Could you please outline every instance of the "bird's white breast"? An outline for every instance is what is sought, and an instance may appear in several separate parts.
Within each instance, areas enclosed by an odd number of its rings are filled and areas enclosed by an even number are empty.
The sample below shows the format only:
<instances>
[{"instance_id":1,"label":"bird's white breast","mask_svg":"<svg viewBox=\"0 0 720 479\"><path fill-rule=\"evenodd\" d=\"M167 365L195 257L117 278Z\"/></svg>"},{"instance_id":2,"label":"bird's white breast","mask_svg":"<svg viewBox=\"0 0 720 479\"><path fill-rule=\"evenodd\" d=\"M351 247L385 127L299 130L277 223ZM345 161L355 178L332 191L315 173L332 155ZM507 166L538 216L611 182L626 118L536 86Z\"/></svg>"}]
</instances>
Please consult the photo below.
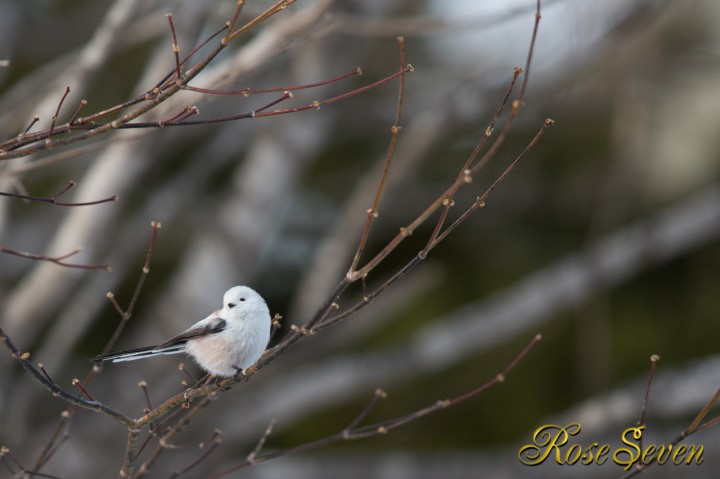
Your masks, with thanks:
<instances>
[{"instance_id":1,"label":"bird's white breast","mask_svg":"<svg viewBox=\"0 0 720 479\"><path fill-rule=\"evenodd\" d=\"M219 333L191 340L186 344L186 350L201 367L214 375L225 377L232 376L237 372L237 368L245 369L251 366L257 361L268 344L270 333L270 320L268 311L246 311L235 317L226 319L227 324L226 329Z\"/></svg>"}]
</instances>

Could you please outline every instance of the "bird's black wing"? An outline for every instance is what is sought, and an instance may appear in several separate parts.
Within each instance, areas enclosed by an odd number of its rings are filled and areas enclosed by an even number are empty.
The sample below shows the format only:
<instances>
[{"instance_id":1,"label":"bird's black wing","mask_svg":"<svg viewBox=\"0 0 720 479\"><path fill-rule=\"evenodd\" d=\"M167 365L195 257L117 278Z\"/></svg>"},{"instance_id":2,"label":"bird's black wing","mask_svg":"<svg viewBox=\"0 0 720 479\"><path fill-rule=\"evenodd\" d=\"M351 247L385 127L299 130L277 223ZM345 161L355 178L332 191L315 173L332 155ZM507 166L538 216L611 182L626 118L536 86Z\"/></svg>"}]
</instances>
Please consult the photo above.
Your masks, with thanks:
<instances>
[{"instance_id":1,"label":"bird's black wing","mask_svg":"<svg viewBox=\"0 0 720 479\"><path fill-rule=\"evenodd\" d=\"M216 319L203 326L195 326L157 346L158 349L163 349L175 346L184 345L188 340L213 334L216 334L226 329L227 324L225 320L221 318L216 318Z\"/></svg>"}]
</instances>

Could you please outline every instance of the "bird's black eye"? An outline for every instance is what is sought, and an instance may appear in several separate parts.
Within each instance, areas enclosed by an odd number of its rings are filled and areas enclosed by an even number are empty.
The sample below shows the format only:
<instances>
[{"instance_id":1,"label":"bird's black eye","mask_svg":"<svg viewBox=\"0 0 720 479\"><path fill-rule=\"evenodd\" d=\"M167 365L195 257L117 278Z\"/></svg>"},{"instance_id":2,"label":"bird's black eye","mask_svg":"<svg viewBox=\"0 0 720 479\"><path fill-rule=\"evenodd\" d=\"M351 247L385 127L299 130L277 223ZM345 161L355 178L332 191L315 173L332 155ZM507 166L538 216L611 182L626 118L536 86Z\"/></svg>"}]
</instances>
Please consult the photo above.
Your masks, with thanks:
<instances>
[{"instance_id":1,"label":"bird's black eye","mask_svg":"<svg viewBox=\"0 0 720 479\"><path fill-rule=\"evenodd\" d=\"M245 299L246 298L242 297L238 299L241 301L245 301Z\"/></svg>"},{"instance_id":2,"label":"bird's black eye","mask_svg":"<svg viewBox=\"0 0 720 479\"><path fill-rule=\"evenodd\" d=\"M232 309L233 308L237 305L233 303L229 303L227 304L228 308Z\"/></svg>"}]
</instances>

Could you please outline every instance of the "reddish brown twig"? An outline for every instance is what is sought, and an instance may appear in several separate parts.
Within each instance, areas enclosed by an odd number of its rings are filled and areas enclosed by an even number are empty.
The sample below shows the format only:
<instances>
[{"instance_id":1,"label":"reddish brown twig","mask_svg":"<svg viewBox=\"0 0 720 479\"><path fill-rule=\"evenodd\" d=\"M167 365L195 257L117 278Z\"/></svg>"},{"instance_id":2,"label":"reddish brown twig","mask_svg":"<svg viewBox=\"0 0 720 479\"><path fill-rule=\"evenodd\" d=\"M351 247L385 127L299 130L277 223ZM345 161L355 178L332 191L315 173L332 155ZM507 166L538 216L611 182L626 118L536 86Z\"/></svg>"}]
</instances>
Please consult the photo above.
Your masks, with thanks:
<instances>
[{"instance_id":1,"label":"reddish brown twig","mask_svg":"<svg viewBox=\"0 0 720 479\"><path fill-rule=\"evenodd\" d=\"M283 115L318 109L322 106L346 99L352 96L360 94L389 82L405 73L412 72L414 67L407 65L403 70L365 86L336 96L325 100L317 100L302 106L277 110L263 111L276 103L276 101L259 109L235 115L230 115L205 119L177 121L169 123L162 121L136 122L127 123L117 126L118 129L139 129L168 127L203 125L263 117ZM284 95L281 99L285 99Z\"/></svg>"},{"instance_id":2,"label":"reddish brown twig","mask_svg":"<svg viewBox=\"0 0 720 479\"><path fill-rule=\"evenodd\" d=\"M185 474L196 467L209 457L214 450L222 444L222 440L219 436L221 430L215 429L211 440L205 443L199 444L199 449L206 451L189 465L179 471L173 472L170 476L171 479L175 479Z\"/></svg>"},{"instance_id":3,"label":"reddish brown twig","mask_svg":"<svg viewBox=\"0 0 720 479\"><path fill-rule=\"evenodd\" d=\"M229 35L233 32L238 21L241 13L244 6L245 2L244 0L237 0L237 4L235 12L231 20L227 24L228 34L220 41L226 45L230 43Z\"/></svg>"},{"instance_id":4,"label":"reddish brown twig","mask_svg":"<svg viewBox=\"0 0 720 479\"><path fill-rule=\"evenodd\" d=\"M111 303L122 319L103 350L103 354L107 353L114 345L132 315L133 311L148 272L153 253L158 232L161 227L159 222L151 222L152 231L145 263L139 280L128 308L124 310L118 303L113 293L109 292L107 296ZM55 451L68 436L68 428L76 410L72 404L63 414L47 444L36 460L35 469L38 470L45 465ZM101 365L95 364L82 383L78 382L77 386L84 388L90 385L95 376L102 371ZM41 366L43 373L50 384L55 384L47 374ZM149 396L146 396L148 407L152 409L149 403Z\"/></svg>"},{"instance_id":5,"label":"reddish brown twig","mask_svg":"<svg viewBox=\"0 0 720 479\"><path fill-rule=\"evenodd\" d=\"M52 434L50 439L36 460L34 468L35 471L39 471L54 455L59 449L69 438L68 426L70 415L68 410L64 410Z\"/></svg>"},{"instance_id":6,"label":"reddish brown twig","mask_svg":"<svg viewBox=\"0 0 720 479\"><path fill-rule=\"evenodd\" d=\"M415 71L412 65L408 65L398 72L368 85L322 101L315 101L310 104L300 107L282 110L275 110L271 112L266 112L257 114L256 117L267 116L273 116L304 111L312 109L318 109L322 106L346 99L375 88L405 74L406 73Z\"/></svg>"},{"instance_id":7,"label":"reddish brown twig","mask_svg":"<svg viewBox=\"0 0 720 479\"><path fill-rule=\"evenodd\" d=\"M270 422L266 428L264 432L256 444L255 448L247 455L246 459L252 464L257 456L262 450L267 440L273 431L276 424L276 419L273 418Z\"/></svg>"},{"instance_id":8,"label":"reddish brown twig","mask_svg":"<svg viewBox=\"0 0 720 479\"><path fill-rule=\"evenodd\" d=\"M222 27L200 43L187 55L186 55L180 63L181 68L189 61L191 57L221 33L228 29L228 22ZM171 79L176 72L174 68L164 76L151 90L151 92L159 92L163 90L172 83Z\"/></svg>"},{"instance_id":9,"label":"reddish brown twig","mask_svg":"<svg viewBox=\"0 0 720 479\"><path fill-rule=\"evenodd\" d=\"M50 197L41 197L4 192L0 192L0 196L15 198L31 201L42 202L60 206L68 207L87 206L118 201L119 197L115 195L103 199L87 202L64 202L58 201L58 198L77 185L75 181L70 181L66 187L58 193Z\"/></svg>"},{"instance_id":10,"label":"reddish brown twig","mask_svg":"<svg viewBox=\"0 0 720 479\"><path fill-rule=\"evenodd\" d=\"M108 297L117 311L121 314L121 319L112 335L99 355L108 354L119 338L131 317L133 313L146 279L150 271L150 265L154 252L157 236L162 226L160 222L156 221L152 221L150 225L151 229L151 235L144 265L132 296L127 308L124 311L115 300L115 295L109 291Z\"/></svg>"},{"instance_id":11,"label":"reddish brown twig","mask_svg":"<svg viewBox=\"0 0 720 479\"><path fill-rule=\"evenodd\" d=\"M289 448L257 456L249 457L242 461L211 476L206 479L219 479L241 469L281 457L327 446L334 443L363 439L378 435L386 434L395 429L426 416L468 400L503 382L509 373L522 361L541 339L541 335L536 335L520 353L499 373L495 377L479 387L453 398L445 400L439 400L428 406L417 410L403 416L364 426L357 426L377 404L379 400L385 396L384 392L377 390L369 402L361 412L348 426L338 433L310 442Z\"/></svg>"},{"instance_id":12,"label":"reddish brown twig","mask_svg":"<svg viewBox=\"0 0 720 479\"><path fill-rule=\"evenodd\" d=\"M83 385L79 379L76 378L72 380L72 384L75 386L91 401L97 402L87 390Z\"/></svg>"},{"instance_id":13,"label":"reddish brown twig","mask_svg":"<svg viewBox=\"0 0 720 479\"><path fill-rule=\"evenodd\" d=\"M21 352L4 330L0 326L0 343L2 343L10 350L12 358L29 373L44 387L52 394L72 405L100 412L129 427L134 427L135 423L131 418L110 408L99 402L87 400L69 393L63 389L56 383L48 378L29 361L30 354L26 352Z\"/></svg>"},{"instance_id":14,"label":"reddish brown twig","mask_svg":"<svg viewBox=\"0 0 720 479\"><path fill-rule=\"evenodd\" d=\"M273 341L272 340L280 329L282 325L281 323L282 317L281 315L276 313L273 318L271 324L271 328L270 341Z\"/></svg>"},{"instance_id":15,"label":"reddish brown twig","mask_svg":"<svg viewBox=\"0 0 720 479\"><path fill-rule=\"evenodd\" d=\"M50 127L47 136L48 138L52 137L53 131L55 127L59 114L61 108L65 100L70 92L70 88L71 87L67 86L62 97L57 106L56 111L52 118Z\"/></svg>"},{"instance_id":16,"label":"reddish brown twig","mask_svg":"<svg viewBox=\"0 0 720 479\"><path fill-rule=\"evenodd\" d=\"M331 317L325 321L319 322L313 327L313 331L322 329L352 315L369 304L375 298L407 273L426 257L428 252L434 248L462 223L476 210L485 206L485 202L494 190L509 174L517 165L521 159L525 157L539 140L546 129L553 124L551 120L546 120L542 127L526 148L486 190L451 224L411 260L373 292L367 295L359 302L336 316ZM401 232L379 253L362 268L356 272L353 278L361 278L367 274L390 254L400 241L410 234L410 232L420 224L417 219L406 228L401 228Z\"/></svg>"},{"instance_id":17,"label":"reddish brown twig","mask_svg":"<svg viewBox=\"0 0 720 479\"><path fill-rule=\"evenodd\" d=\"M512 104L512 108L500 134L495 140L491 147L472 169L471 175L476 174L493 157L505 141L520 110L523 105L531 67L540 21L542 17L541 10L541 1L537 0L536 5L535 20L531 39L524 70L524 78L519 92L517 97Z\"/></svg>"},{"instance_id":18,"label":"reddish brown twig","mask_svg":"<svg viewBox=\"0 0 720 479\"><path fill-rule=\"evenodd\" d=\"M638 426L644 426L646 416L647 408L649 401L650 393L655 372L657 363L661 358L657 355L653 354L650 358L651 364L647 385L641 408L641 413L640 418L637 423ZM642 444L643 439L641 435L639 442L639 445L642 450L643 442Z\"/></svg>"},{"instance_id":19,"label":"reddish brown twig","mask_svg":"<svg viewBox=\"0 0 720 479\"><path fill-rule=\"evenodd\" d=\"M159 125L163 126L175 124L184 120L192 116L199 114L199 109L195 106L186 106L182 111L170 118L166 120L159 120Z\"/></svg>"},{"instance_id":20,"label":"reddish brown twig","mask_svg":"<svg viewBox=\"0 0 720 479\"><path fill-rule=\"evenodd\" d=\"M263 22L272 16L286 9L290 6L295 3L296 0L280 0L265 11L238 29L233 31L231 30L222 41L224 46L228 44L257 25ZM244 2L239 3L236 12L236 16L239 16L239 11Z\"/></svg>"},{"instance_id":21,"label":"reddish brown twig","mask_svg":"<svg viewBox=\"0 0 720 479\"><path fill-rule=\"evenodd\" d=\"M79 118L72 123L56 126L56 122L62 100L59 105L51 127L39 133L22 135L0 144L0 161L24 156L47 149L69 145L119 128L156 107L179 91L210 64L229 43L243 33L293 4L295 0L286 0L277 3L272 7L233 32L229 32L208 54L179 76L176 74L183 62L176 61L175 73L177 77L174 82L167 83L161 88L156 86L146 93L126 102L85 118ZM93 120L114 112L125 110L133 105L137 107L118 118L101 125L92 124ZM82 133L54 138L77 130L89 130ZM224 31L229 25L225 25L220 31Z\"/></svg>"},{"instance_id":22,"label":"reddish brown twig","mask_svg":"<svg viewBox=\"0 0 720 479\"><path fill-rule=\"evenodd\" d=\"M367 211L367 217L364 228L359 241L357 249L349 269L348 275L353 275L358 265L364 249L367 242L370 230L374 221L378 216L378 207L383 194L394 155L395 149L400 128L404 92L406 65L405 67L404 39L400 36L397 40L399 46L400 66L400 78L396 108L395 120L391 128L391 136L383 172L372 205Z\"/></svg>"},{"instance_id":23,"label":"reddish brown twig","mask_svg":"<svg viewBox=\"0 0 720 479\"><path fill-rule=\"evenodd\" d=\"M254 94L275 93L277 92L292 91L315 88L337 82L354 76L358 76L362 75L362 71L360 67L356 67L353 71L332 79L322 81L308 84L284 87L278 87L263 89L253 89L249 88L238 90L221 90L201 88L188 85L184 87L186 90L201 93L220 95L241 95L246 97Z\"/></svg>"},{"instance_id":24,"label":"reddish brown twig","mask_svg":"<svg viewBox=\"0 0 720 479\"><path fill-rule=\"evenodd\" d=\"M289 91L285 91L280 97L261 107L253 111L253 115L257 117L257 114L274 106L288 99L293 98L293 94Z\"/></svg>"},{"instance_id":25,"label":"reddish brown twig","mask_svg":"<svg viewBox=\"0 0 720 479\"><path fill-rule=\"evenodd\" d=\"M18 477L21 475L24 477L39 477L51 479L60 479L58 476L42 473L38 471L30 470L26 469L16 457L12 453L9 448L4 446L0 448L0 461L10 473L14 477ZM17 472L6 460L7 457L18 469Z\"/></svg>"},{"instance_id":26,"label":"reddish brown twig","mask_svg":"<svg viewBox=\"0 0 720 479\"><path fill-rule=\"evenodd\" d=\"M172 447L171 442L197 415L215 399L216 394L212 394L202 398L202 400L190 408L184 416L182 416L176 424L169 427L161 436L156 447L145 461L136 468L137 470L136 478L142 477L149 473L155 463L166 450ZM179 416L187 409L182 408L178 408L173 410ZM160 424L167 422L164 417ZM141 449L134 455L139 456Z\"/></svg>"},{"instance_id":27,"label":"reddish brown twig","mask_svg":"<svg viewBox=\"0 0 720 479\"><path fill-rule=\"evenodd\" d=\"M53 257L44 255L31 253L12 249L0 246L0 253L4 253L33 260L50 262L63 267L79 269L112 271L111 267L107 265L100 265L84 264L68 263L64 260L81 252L81 248L77 248L69 253L62 255Z\"/></svg>"},{"instance_id":28,"label":"reddish brown twig","mask_svg":"<svg viewBox=\"0 0 720 479\"><path fill-rule=\"evenodd\" d=\"M22 133L18 135L18 137L22 137L26 135L31 128L39 121L39 117L38 116L34 116L30 123Z\"/></svg>"},{"instance_id":29,"label":"reddish brown twig","mask_svg":"<svg viewBox=\"0 0 720 479\"><path fill-rule=\"evenodd\" d=\"M669 450L689 437L694 434L714 426L720 423L720 416L705 422L702 422L720 400L720 389L719 387L711 398L696 416L689 426L673 439L667 443L668 449ZM648 463L638 462L634 469L621 476L621 479L628 479L636 476L642 473L649 467L657 463L654 461Z\"/></svg>"},{"instance_id":30,"label":"reddish brown twig","mask_svg":"<svg viewBox=\"0 0 720 479\"><path fill-rule=\"evenodd\" d=\"M168 21L171 30L172 42L172 50L174 55L175 65L175 78L180 80L181 76L181 70L179 54L180 49L178 44L177 39L176 33L171 13L166 13L166 17Z\"/></svg>"},{"instance_id":31,"label":"reddish brown twig","mask_svg":"<svg viewBox=\"0 0 720 479\"><path fill-rule=\"evenodd\" d=\"M77 118L83 107L87 105L87 100L83 99L82 99L79 104L76 110L68 122L68 124L73 125L76 121Z\"/></svg>"},{"instance_id":32,"label":"reddish brown twig","mask_svg":"<svg viewBox=\"0 0 720 479\"><path fill-rule=\"evenodd\" d=\"M513 75L505 94L497 109L495 114L475 148L469 156L457 175L455 182L449 190L447 196L442 199L442 207L441 214L423 252L426 256L443 227L449 211L454 204L454 195L463 184L472 182L472 170L470 169L477 156L494 131L495 125L499 118L505 106L516 83L518 77L523 71L519 68L515 68Z\"/></svg>"}]
</instances>

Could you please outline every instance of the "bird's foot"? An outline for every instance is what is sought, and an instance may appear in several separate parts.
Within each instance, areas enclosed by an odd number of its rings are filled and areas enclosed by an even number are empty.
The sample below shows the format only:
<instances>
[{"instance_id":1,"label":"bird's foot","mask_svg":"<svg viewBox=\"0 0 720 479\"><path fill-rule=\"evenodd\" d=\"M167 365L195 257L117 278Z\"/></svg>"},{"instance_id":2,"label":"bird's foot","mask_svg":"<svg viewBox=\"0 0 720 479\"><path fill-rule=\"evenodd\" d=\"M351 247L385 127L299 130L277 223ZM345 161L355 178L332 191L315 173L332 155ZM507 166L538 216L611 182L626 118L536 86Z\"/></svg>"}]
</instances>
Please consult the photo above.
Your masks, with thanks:
<instances>
[{"instance_id":1,"label":"bird's foot","mask_svg":"<svg viewBox=\"0 0 720 479\"><path fill-rule=\"evenodd\" d=\"M236 371L234 378L239 379L245 378L245 373L243 368L236 366L232 366Z\"/></svg>"}]
</instances>

